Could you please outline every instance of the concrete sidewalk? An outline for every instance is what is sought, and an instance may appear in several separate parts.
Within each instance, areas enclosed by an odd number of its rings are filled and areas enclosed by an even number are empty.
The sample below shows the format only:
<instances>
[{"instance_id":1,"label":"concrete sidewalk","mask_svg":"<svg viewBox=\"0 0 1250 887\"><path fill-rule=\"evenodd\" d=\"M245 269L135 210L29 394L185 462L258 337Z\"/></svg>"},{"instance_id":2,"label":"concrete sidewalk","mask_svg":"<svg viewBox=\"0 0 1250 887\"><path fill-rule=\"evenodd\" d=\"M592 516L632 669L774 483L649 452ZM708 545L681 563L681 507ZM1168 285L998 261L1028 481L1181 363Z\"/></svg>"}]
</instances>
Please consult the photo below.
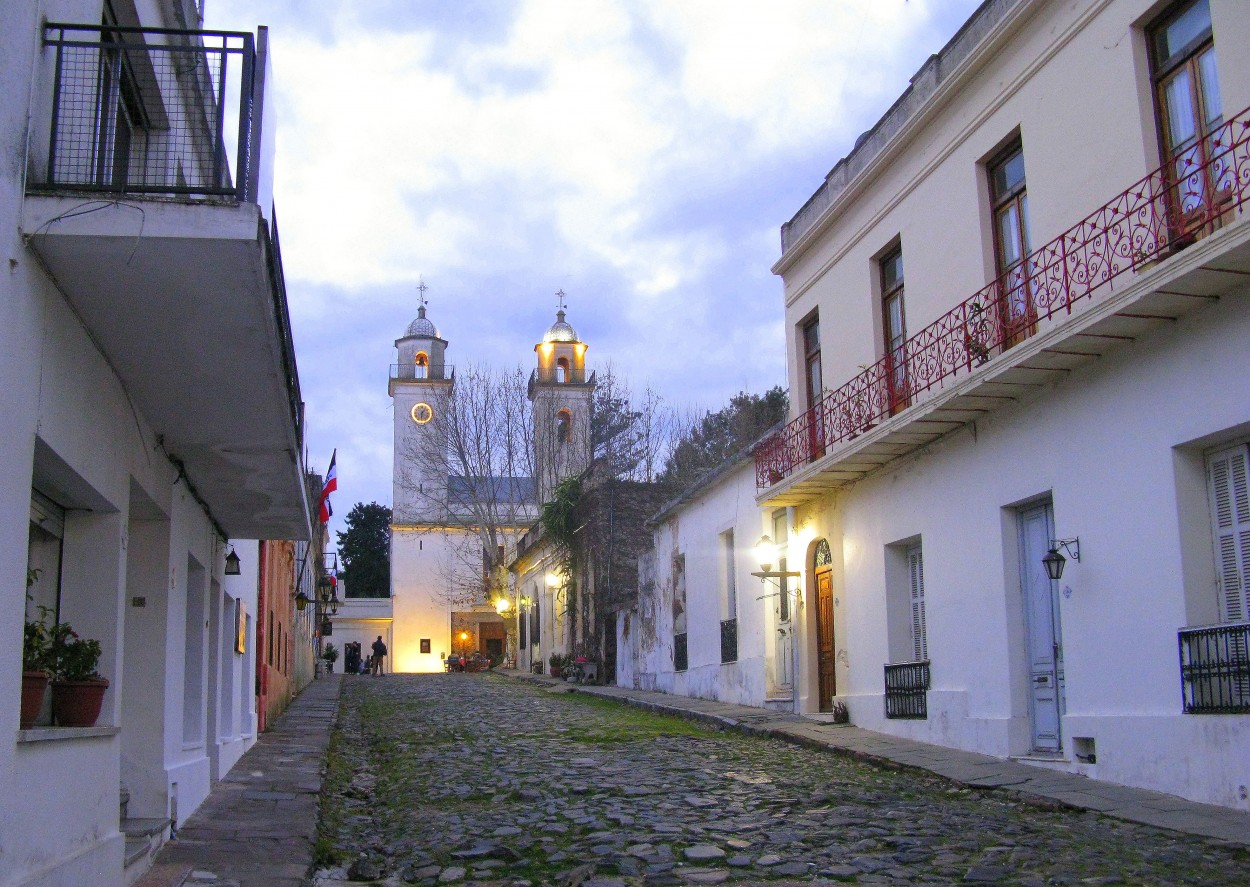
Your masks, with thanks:
<instances>
[{"instance_id":1,"label":"concrete sidewalk","mask_svg":"<svg viewBox=\"0 0 1250 887\"><path fill-rule=\"evenodd\" d=\"M966 786L1018 793L1025 799L1098 812L1117 818L1250 847L1250 813L1190 801L1172 795L1114 784L1024 763L898 738L847 725L837 725L793 714L703 699L611 686L571 685L549 677L513 670L495 670L507 676L619 700L654 711L678 715L753 734L772 736L809 747L832 751L868 761L928 771Z\"/></svg>"},{"instance_id":2,"label":"concrete sidewalk","mask_svg":"<svg viewBox=\"0 0 1250 887\"><path fill-rule=\"evenodd\" d=\"M314 681L295 698L289 708L214 788L199 809L178 828L178 837L162 847L152 868L135 884L140 887L301 887L310 871L317 828L324 759L337 711L341 674L329 674Z\"/></svg>"}]
</instances>

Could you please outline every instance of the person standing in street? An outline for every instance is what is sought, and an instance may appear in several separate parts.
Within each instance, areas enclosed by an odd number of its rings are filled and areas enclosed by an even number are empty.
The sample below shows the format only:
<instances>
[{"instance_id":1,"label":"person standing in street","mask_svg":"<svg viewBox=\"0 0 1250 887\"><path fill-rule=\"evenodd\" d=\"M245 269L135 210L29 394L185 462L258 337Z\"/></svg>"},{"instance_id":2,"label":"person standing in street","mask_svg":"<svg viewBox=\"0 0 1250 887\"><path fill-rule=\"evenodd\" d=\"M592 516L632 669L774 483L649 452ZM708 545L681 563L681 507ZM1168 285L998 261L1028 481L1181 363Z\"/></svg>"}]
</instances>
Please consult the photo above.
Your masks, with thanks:
<instances>
[{"instance_id":1,"label":"person standing in street","mask_svg":"<svg viewBox=\"0 0 1250 887\"><path fill-rule=\"evenodd\" d=\"M372 674L376 676L382 674L382 661L388 652L387 648L380 635L379 635L371 647L373 654L371 662L371 668Z\"/></svg>"}]
</instances>

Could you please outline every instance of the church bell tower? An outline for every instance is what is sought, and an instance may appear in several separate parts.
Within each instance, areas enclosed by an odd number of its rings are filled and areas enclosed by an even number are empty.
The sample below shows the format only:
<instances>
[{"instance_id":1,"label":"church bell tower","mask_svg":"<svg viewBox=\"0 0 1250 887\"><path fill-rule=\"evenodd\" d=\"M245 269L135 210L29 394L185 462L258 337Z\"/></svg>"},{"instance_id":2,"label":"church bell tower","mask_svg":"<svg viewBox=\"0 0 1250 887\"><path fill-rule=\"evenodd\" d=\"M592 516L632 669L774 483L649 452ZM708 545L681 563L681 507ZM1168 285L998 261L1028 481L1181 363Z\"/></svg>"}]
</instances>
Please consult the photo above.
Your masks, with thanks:
<instances>
[{"instance_id":1,"label":"church bell tower","mask_svg":"<svg viewBox=\"0 0 1250 887\"><path fill-rule=\"evenodd\" d=\"M533 413L536 484L540 503L549 501L555 488L563 479L580 473L589 466L592 455L590 415L595 382L594 373L587 377L585 367L586 344L580 341L574 328L566 321L565 294L560 290L556 320L536 346L537 366L529 379L528 393Z\"/></svg>"},{"instance_id":2,"label":"church bell tower","mask_svg":"<svg viewBox=\"0 0 1250 887\"><path fill-rule=\"evenodd\" d=\"M440 521L445 513L447 476L445 412L454 386L454 374L445 361L446 342L427 315L426 286L422 283L418 315L407 328L405 335L395 341L399 362L392 367L388 387L394 408L393 520L397 523L422 523Z\"/></svg>"}]
</instances>

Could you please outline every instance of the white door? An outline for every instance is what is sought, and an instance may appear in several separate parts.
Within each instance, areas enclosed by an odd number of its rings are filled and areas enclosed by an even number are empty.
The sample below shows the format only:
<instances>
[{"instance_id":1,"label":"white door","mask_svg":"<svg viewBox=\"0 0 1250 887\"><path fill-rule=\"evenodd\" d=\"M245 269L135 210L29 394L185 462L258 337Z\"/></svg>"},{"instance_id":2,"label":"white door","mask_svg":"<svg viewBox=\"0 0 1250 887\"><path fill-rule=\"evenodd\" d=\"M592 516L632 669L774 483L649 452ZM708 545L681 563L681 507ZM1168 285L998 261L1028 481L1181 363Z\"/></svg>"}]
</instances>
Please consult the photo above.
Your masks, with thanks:
<instances>
[{"instance_id":1,"label":"white door","mask_svg":"<svg viewBox=\"0 0 1250 887\"><path fill-rule=\"evenodd\" d=\"M1023 595L1029 682L1029 699L1033 748L1037 752L1056 753L1062 751L1060 721L1065 706L1062 644L1057 583L1049 578L1042 561L1054 537L1052 507L1048 503L1020 512L1021 583Z\"/></svg>"}]
</instances>

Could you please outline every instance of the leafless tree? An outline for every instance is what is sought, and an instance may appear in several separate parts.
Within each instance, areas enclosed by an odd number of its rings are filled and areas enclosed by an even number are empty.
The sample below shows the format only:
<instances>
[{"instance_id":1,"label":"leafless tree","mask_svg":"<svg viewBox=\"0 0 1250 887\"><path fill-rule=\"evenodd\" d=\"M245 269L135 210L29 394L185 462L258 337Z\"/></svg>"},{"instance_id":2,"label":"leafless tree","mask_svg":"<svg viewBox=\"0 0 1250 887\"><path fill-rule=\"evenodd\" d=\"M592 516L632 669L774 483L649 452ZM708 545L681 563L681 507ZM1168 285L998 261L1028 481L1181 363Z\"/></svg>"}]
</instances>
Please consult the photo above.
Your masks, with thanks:
<instances>
[{"instance_id":1,"label":"leafless tree","mask_svg":"<svg viewBox=\"0 0 1250 887\"><path fill-rule=\"evenodd\" d=\"M538 513L533 493L534 464L533 419L526 391L527 376L519 366L500 371L481 364L459 367L453 385L432 388L434 416L424 437L413 437L404 445L398 479L405 502L396 504L400 519L448 528L450 556L442 584L446 601L456 607L486 602L499 581L500 553L508 538L532 524Z\"/></svg>"}]
</instances>

